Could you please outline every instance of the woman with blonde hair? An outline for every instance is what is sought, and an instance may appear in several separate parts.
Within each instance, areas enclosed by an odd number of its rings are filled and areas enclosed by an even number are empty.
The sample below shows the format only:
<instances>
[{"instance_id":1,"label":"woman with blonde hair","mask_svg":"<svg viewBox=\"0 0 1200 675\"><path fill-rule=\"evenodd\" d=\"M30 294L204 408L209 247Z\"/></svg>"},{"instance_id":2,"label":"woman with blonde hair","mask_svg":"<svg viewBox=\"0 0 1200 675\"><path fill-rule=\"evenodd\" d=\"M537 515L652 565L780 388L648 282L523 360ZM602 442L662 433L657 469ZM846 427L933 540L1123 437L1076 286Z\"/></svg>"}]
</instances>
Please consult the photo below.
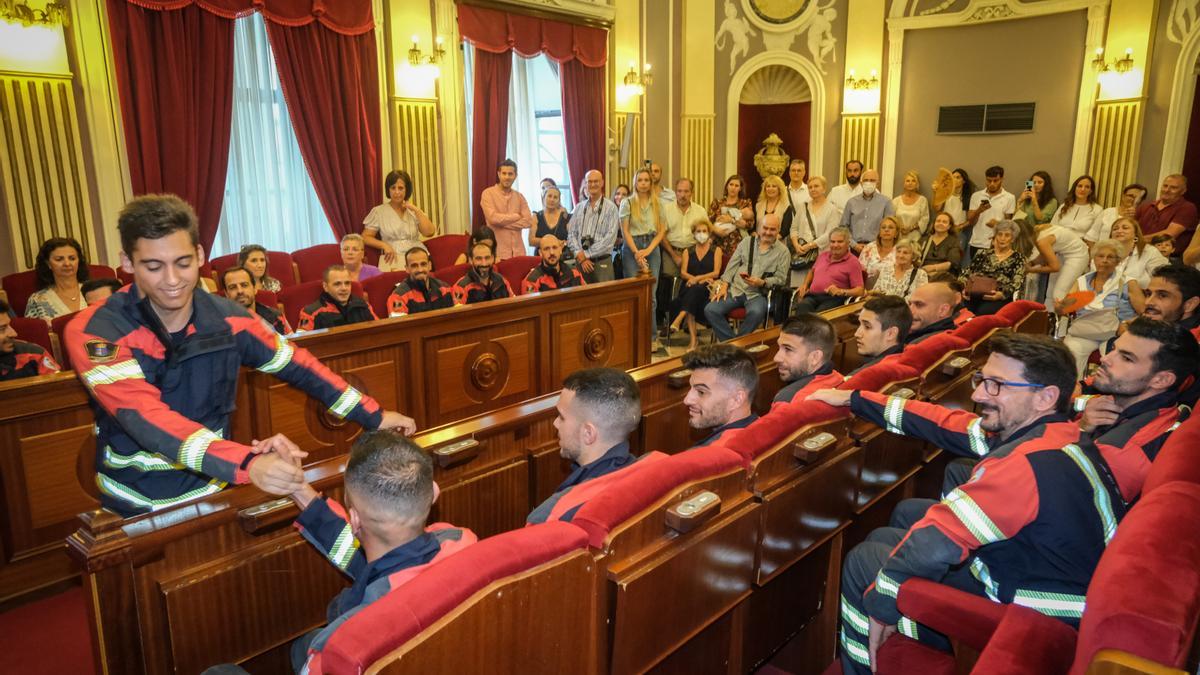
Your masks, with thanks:
<instances>
[{"instance_id":1,"label":"woman with blonde hair","mask_svg":"<svg viewBox=\"0 0 1200 675\"><path fill-rule=\"evenodd\" d=\"M883 267L894 264L894 249L899 240L900 224L894 216L885 216L880 223L879 231L875 240L865 245L859 255L859 261L868 280L868 287L873 279L878 276Z\"/></svg>"},{"instance_id":2,"label":"woman with blonde hair","mask_svg":"<svg viewBox=\"0 0 1200 675\"><path fill-rule=\"evenodd\" d=\"M904 174L903 185L903 192L892 200L895 214L900 227L900 240L917 241L922 237L926 230L931 218L929 202L926 197L920 193L921 186L919 176L915 170L909 170Z\"/></svg>"},{"instance_id":3,"label":"woman with blonde hair","mask_svg":"<svg viewBox=\"0 0 1200 675\"><path fill-rule=\"evenodd\" d=\"M624 278L635 278L641 270L645 270L654 282L651 290L652 306L650 325L653 352L662 348L657 339L657 329L656 325L657 307L656 295L658 279L661 269L661 250L659 246L665 234L665 222L660 201L652 191L652 178L649 170L642 168L635 173L634 192L619 206L619 220L624 243L621 254Z\"/></svg>"},{"instance_id":4,"label":"woman with blonde hair","mask_svg":"<svg viewBox=\"0 0 1200 675\"><path fill-rule=\"evenodd\" d=\"M780 177L771 175L764 179L755 208L756 223L762 223L766 215L774 214L778 216L782 222L789 205L787 197L787 188Z\"/></svg>"},{"instance_id":5,"label":"woman with blonde hair","mask_svg":"<svg viewBox=\"0 0 1200 675\"><path fill-rule=\"evenodd\" d=\"M1157 269L1168 264L1168 260L1153 246L1149 246L1137 220L1132 218L1122 217L1114 221L1111 227L1111 238L1122 244L1127 253L1120 266L1119 274L1136 287L1130 289L1131 295L1142 294L1148 287L1150 278Z\"/></svg>"}]
</instances>

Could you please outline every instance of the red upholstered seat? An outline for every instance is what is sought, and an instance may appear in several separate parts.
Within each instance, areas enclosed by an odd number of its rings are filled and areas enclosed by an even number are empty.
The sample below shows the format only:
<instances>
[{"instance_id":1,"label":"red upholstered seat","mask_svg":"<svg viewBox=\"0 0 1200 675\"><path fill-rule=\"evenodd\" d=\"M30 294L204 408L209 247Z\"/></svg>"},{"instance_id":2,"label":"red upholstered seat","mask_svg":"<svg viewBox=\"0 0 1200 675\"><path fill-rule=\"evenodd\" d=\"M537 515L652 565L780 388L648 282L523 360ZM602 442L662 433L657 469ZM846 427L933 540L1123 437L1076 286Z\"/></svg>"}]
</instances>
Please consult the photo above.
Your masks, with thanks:
<instances>
[{"instance_id":1,"label":"red upholstered seat","mask_svg":"<svg viewBox=\"0 0 1200 675\"><path fill-rule=\"evenodd\" d=\"M459 255L464 254L469 238L469 234L451 234L430 238L422 243L429 252L434 271L453 266Z\"/></svg>"},{"instance_id":2,"label":"red upholstered seat","mask_svg":"<svg viewBox=\"0 0 1200 675\"><path fill-rule=\"evenodd\" d=\"M62 342L62 338L65 332L66 327L74 317L80 312L74 312L67 314L58 316L52 320L50 328L52 335L50 339L56 348L54 351L55 357L61 367L65 370L71 368L68 354Z\"/></svg>"},{"instance_id":3,"label":"red upholstered seat","mask_svg":"<svg viewBox=\"0 0 1200 675\"><path fill-rule=\"evenodd\" d=\"M769 412L744 429L728 431L722 438L721 444L739 455L748 463L776 446L786 438L804 427L829 421L848 415L846 409L833 407L818 401L806 401L774 404Z\"/></svg>"},{"instance_id":4,"label":"red upholstered seat","mask_svg":"<svg viewBox=\"0 0 1200 675\"><path fill-rule=\"evenodd\" d=\"M916 370L920 373L931 367L952 351L967 349L971 345L967 341L951 332L932 336L914 345L906 347L899 356L899 362Z\"/></svg>"},{"instance_id":5,"label":"red upholstered seat","mask_svg":"<svg viewBox=\"0 0 1200 675\"><path fill-rule=\"evenodd\" d=\"M444 268L434 268L433 275L446 283L452 285L465 275L470 268L469 264L465 264L458 265L454 265Z\"/></svg>"},{"instance_id":6,"label":"red upholstered seat","mask_svg":"<svg viewBox=\"0 0 1200 675\"><path fill-rule=\"evenodd\" d=\"M17 334L17 339L36 344L44 348L48 354L54 355L53 345L50 336L50 327L45 320L38 318L27 318L18 316L12 319L11 326Z\"/></svg>"},{"instance_id":7,"label":"red upholstered seat","mask_svg":"<svg viewBox=\"0 0 1200 675\"><path fill-rule=\"evenodd\" d=\"M324 272L329 266L342 263L339 244L320 244L292 252L291 257L296 266L300 282L318 280L322 278ZM275 269L272 263L269 268Z\"/></svg>"},{"instance_id":8,"label":"red upholstered seat","mask_svg":"<svg viewBox=\"0 0 1200 675\"><path fill-rule=\"evenodd\" d=\"M1007 321L1009 325L1014 325L1024 319L1031 314L1038 311L1044 311L1046 308L1044 304L1029 300L1018 300L1009 303L1002 307L995 315Z\"/></svg>"},{"instance_id":9,"label":"red upholstered seat","mask_svg":"<svg viewBox=\"0 0 1200 675\"><path fill-rule=\"evenodd\" d=\"M389 314L387 301L396 285L404 281L408 276L407 272L401 271L382 273L361 283L370 305L378 318L386 318Z\"/></svg>"},{"instance_id":10,"label":"red upholstered seat","mask_svg":"<svg viewBox=\"0 0 1200 675\"><path fill-rule=\"evenodd\" d=\"M602 547L605 539L612 529L628 520L677 488L695 481L719 475L745 466L745 461L739 454L720 446L693 449L644 466L637 470L628 472L602 492L584 504L577 512L572 523L588 532L590 545L596 548Z\"/></svg>"},{"instance_id":11,"label":"red upholstered seat","mask_svg":"<svg viewBox=\"0 0 1200 675\"><path fill-rule=\"evenodd\" d=\"M976 344L994 330L998 328L1005 328L1011 326L1009 321L997 315L985 315L976 317L954 331L953 334L971 345Z\"/></svg>"},{"instance_id":12,"label":"red upholstered seat","mask_svg":"<svg viewBox=\"0 0 1200 675\"><path fill-rule=\"evenodd\" d=\"M540 263L540 256L519 256L501 261L496 265L496 269L509 283L515 293L520 294L522 283L532 268Z\"/></svg>"},{"instance_id":13,"label":"red upholstered seat","mask_svg":"<svg viewBox=\"0 0 1200 675\"><path fill-rule=\"evenodd\" d=\"M1174 431L1163 445L1151 466L1141 490L1144 495L1170 482L1179 481L1200 485L1200 415L1195 414Z\"/></svg>"},{"instance_id":14,"label":"red upholstered seat","mask_svg":"<svg viewBox=\"0 0 1200 675\"><path fill-rule=\"evenodd\" d=\"M952 675L956 672L954 657L950 654L938 651L906 637L897 634L882 645L877 655L879 662L877 675L910 675L916 673L923 675Z\"/></svg>"},{"instance_id":15,"label":"red upholstered seat","mask_svg":"<svg viewBox=\"0 0 1200 675\"><path fill-rule=\"evenodd\" d=\"M839 389L856 390L879 391L889 384L919 377L921 372L911 366L904 364L900 359L890 360L885 360L860 371L838 386Z\"/></svg>"},{"instance_id":16,"label":"red upholstered seat","mask_svg":"<svg viewBox=\"0 0 1200 675\"><path fill-rule=\"evenodd\" d=\"M399 588L373 603L345 622L330 638L323 651L322 665L326 673L364 673L372 664L435 623L477 592L495 582L524 572L586 547L588 539L582 530L569 523L554 521L497 535L483 540L431 566ZM560 644L557 648L574 648Z\"/></svg>"},{"instance_id":17,"label":"red upholstered seat","mask_svg":"<svg viewBox=\"0 0 1200 675\"><path fill-rule=\"evenodd\" d=\"M0 283L7 296L10 305L17 316L23 316L26 310L28 299L38 288L35 270L27 270L4 276ZM107 265L89 264L88 267L90 278L117 278L116 271Z\"/></svg>"},{"instance_id":18,"label":"red upholstered seat","mask_svg":"<svg viewBox=\"0 0 1200 675\"><path fill-rule=\"evenodd\" d=\"M298 284L293 260L290 253L277 251L267 251L268 267L268 274L279 281L282 289L288 288ZM224 270L237 265L238 254L229 254L211 259L208 264L212 271L213 277L221 288L221 274ZM340 254L338 260L340 264Z\"/></svg>"},{"instance_id":19,"label":"red upholstered seat","mask_svg":"<svg viewBox=\"0 0 1200 675\"><path fill-rule=\"evenodd\" d=\"M283 305L285 316L293 329L297 328L300 313L305 306L316 301L320 296L323 290L321 279L285 288L278 293L278 303ZM352 296L363 297L364 293L362 285L358 282L352 282Z\"/></svg>"}]
</instances>

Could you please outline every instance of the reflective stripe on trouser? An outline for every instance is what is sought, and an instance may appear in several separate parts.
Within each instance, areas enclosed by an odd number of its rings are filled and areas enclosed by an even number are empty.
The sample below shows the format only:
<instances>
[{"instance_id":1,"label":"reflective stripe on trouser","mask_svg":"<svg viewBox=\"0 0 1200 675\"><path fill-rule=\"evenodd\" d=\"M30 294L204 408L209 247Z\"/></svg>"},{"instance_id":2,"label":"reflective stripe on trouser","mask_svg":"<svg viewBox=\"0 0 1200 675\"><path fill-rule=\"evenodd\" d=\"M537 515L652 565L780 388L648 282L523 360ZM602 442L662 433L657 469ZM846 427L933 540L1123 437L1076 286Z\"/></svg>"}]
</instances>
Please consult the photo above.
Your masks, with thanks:
<instances>
[{"instance_id":1,"label":"reflective stripe on trouser","mask_svg":"<svg viewBox=\"0 0 1200 675\"><path fill-rule=\"evenodd\" d=\"M907 531L899 528L878 528L869 534L866 541L854 547L847 555L842 570L840 608L839 652L843 673L865 675L871 672L868 655L869 633L869 618L864 607L863 596L869 585L877 580L879 572ZM948 651L951 645L944 635L903 616L897 627L901 634L939 650ZM939 582L980 596L984 595L983 586L964 568L953 570Z\"/></svg>"}]
</instances>

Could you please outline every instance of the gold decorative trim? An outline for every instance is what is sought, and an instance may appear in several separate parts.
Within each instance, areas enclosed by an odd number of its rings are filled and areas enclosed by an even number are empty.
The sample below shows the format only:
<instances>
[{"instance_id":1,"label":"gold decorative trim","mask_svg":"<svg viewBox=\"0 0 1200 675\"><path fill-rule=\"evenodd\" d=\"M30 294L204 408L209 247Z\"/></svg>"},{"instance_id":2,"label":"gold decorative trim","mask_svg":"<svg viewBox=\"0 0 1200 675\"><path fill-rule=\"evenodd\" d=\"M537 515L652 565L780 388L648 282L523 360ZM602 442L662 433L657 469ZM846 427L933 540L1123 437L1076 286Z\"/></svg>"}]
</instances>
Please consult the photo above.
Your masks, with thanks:
<instances>
[{"instance_id":1,"label":"gold decorative trim","mask_svg":"<svg viewBox=\"0 0 1200 675\"><path fill-rule=\"evenodd\" d=\"M1140 146L1143 106L1142 98L1098 102L1096 106L1088 159L1088 171L1095 179L1099 189L1095 197L1102 204L1115 204L1119 202L1122 186L1135 181Z\"/></svg>"},{"instance_id":2,"label":"gold decorative trim","mask_svg":"<svg viewBox=\"0 0 1200 675\"><path fill-rule=\"evenodd\" d=\"M440 131L436 99L393 98L392 111L393 122L391 126L392 166L386 169L398 168L408 171L415 183L413 201L429 215L440 233L450 232L446 218L443 195Z\"/></svg>"},{"instance_id":3,"label":"gold decorative trim","mask_svg":"<svg viewBox=\"0 0 1200 675\"><path fill-rule=\"evenodd\" d=\"M683 119L682 158L683 175L693 180L693 195L692 200L706 208L715 188L713 171L714 161L714 153L715 115L685 115Z\"/></svg>"},{"instance_id":4,"label":"gold decorative trim","mask_svg":"<svg viewBox=\"0 0 1200 675\"><path fill-rule=\"evenodd\" d=\"M879 132L880 115L876 113L859 115L842 115L841 158L839 166L843 166L852 159L856 159L864 163L868 167L878 166Z\"/></svg>"}]
</instances>

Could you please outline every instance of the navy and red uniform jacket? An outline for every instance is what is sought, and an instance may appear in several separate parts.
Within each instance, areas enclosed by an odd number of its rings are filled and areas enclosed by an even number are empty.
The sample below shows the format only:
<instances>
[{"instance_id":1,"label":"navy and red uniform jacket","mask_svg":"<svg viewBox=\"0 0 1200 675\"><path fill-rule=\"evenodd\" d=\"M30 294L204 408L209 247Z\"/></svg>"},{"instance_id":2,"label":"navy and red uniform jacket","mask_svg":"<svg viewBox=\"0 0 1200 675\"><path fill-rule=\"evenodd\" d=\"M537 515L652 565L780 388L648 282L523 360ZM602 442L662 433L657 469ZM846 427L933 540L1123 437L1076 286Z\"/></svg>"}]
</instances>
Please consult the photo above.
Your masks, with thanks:
<instances>
[{"instance_id":1,"label":"navy and red uniform jacket","mask_svg":"<svg viewBox=\"0 0 1200 675\"><path fill-rule=\"evenodd\" d=\"M542 523L552 519L570 522L578 509L583 505L584 500L570 497L571 493L583 484L615 472L622 468L635 462L636 458L630 452L629 443L624 441L611 448L598 459L586 465L574 464L572 472L568 476L555 490L553 494L532 511L527 518L526 525ZM565 510L561 507L569 503L571 507Z\"/></svg>"},{"instance_id":2,"label":"navy and red uniform jacket","mask_svg":"<svg viewBox=\"0 0 1200 675\"><path fill-rule=\"evenodd\" d=\"M13 351L6 353L0 353L0 381L5 381L56 373L61 369L51 356L39 345L15 339Z\"/></svg>"},{"instance_id":3,"label":"navy and red uniform jacket","mask_svg":"<svg viewBox=\"0 0 1200 675\"><path fill-rule=\"evenodd\" d=\"M967 482L951 491L906 533L863 596L867 613L887 625L896 624L901 617L895 602L901 584L911 576L940 581L953 566L966 564L993 601L1018 604L1077 626L1085 606L1087 588L1100 557L1127 509L1104 459L1075 423L1060 415L1049 415L1013 434L977 464ZM938 444L936 406L894 398L886 402L886 426ZM857 410L865 392L854 392L850 401Z\"/></svg>"},{"instance_id":4,"label":"navy and red uniform jacket","mask_svg":"<svg viewBox=\"0 0 1200 675\"><path fill-rule=\"evenodd\" d=\"M581 274L578 270L565 265L560 261L556 267L548 267L544 262L532 268L522 283L522 294L552 290L571 287L582 286L586 283Z\"/></svg>"},{"instance_id":5,"label":"navy and red uniform jacket","mask_svg":"<svg viewBox=\"0 0 1200 675\"><path fill-rule=\"evenodd\" d=\"M828 362L812 374L797 379L784 386L774 397L772 405L805 400L809 394L820 389L836 387L845 381L844 377L833 368L832 364Z\"/></svg>"},{"instance_id":6,"label":"navy and red uniform jacket","mask_svg":"<svg viewBox=\"0 0 1200 675\"><path fill-rule=\"evenodd\" d=\"M478 275L475 270L471 269L453 285L452 291L455 305L462 305L472 304L485 301L511 297L515 295L508 281L501 275L493 270L489 270L489 277L485 280Z\"/></svg>"},{"instance_id":7,"label":"navy and red uniform jacket","mask_svg":"<svg viewBox=\"0 0 1200 675\"><path fill-rule=\"evenodd\" d=\"M956 321L955 317L951 316L940 320L913 332L908 335L905 341L905 345L914 345L934 335L952 330L959 325Z\"/></svg>"},{"instance_id":8,"label":"navy and red uniform jacket","mask_svg":"<svg viewBox=\"0 0 1200 675\"><path fill-rule=\"evenodd\" d=\"M260 319L230 300L201 291L193 292L193 315L185 330L169 335L147 300L138 298L135 284L116 293L103 304L84 309L66 326L65 344L79 377L91 395L96 421L97 445L96 478L102 505L124 516L158 510L221 490L227 483L248 483L248 466L255 456L249 447L227 439L231 413L234 409L239 368L245 366L272 374L322 402L335 415L374 430L383 421L379 403L355 390L304 349L295 347L265 327Z\"/></svg>"},{"instance_id":9,"label":"navy and red uniform jacket","mask_svg":"<svg viewBox=\"0 0 1200 675\"><path fill-rule=\"evenodd\" d=\"M387 301L389 316L399 316L452 307L455 303L450 285L430 275L425 281L409 278L395 286Z\"/></svg>"},{"instance_id":10,"label":"navy and red uniform jacket","mask_svg":"<svg viewBox=\"0 0 1200 675\"><path fill-rule=\"evenodd\" d=\"M254 312L270 325L275 332L281 335L286 335L292 332L291 328L282 312L257 302L254 303Z\"/></svg>"},{"instance_id":11,"label":"navy and red uniform jacket","mask_svg":"<svg viewBox=\"0 0 1200 675\"><path fill-rule=\"evenodd\" d=\"M314 636L308 647L308 659L300 673L321 673L320 662L321 651L332 635L341 625L367 606L415 577L429 565L452 555L477 542L477 537L471 530L437 522L427 527L422 535L390 551L374 561L368 562L352 532L347 514L341 505L322 496L315 499L302 511L294 524L301 534L335 566L352 580L352 585L339 593L327 607L327 625Z\"/></svg>"},{"instance_id":12,"label":"navy and red uniform jacket","mask_svg":"<svg viewBox=\"0 0 1200 675\"><path fill-rule=\"evenodd\" d=\"M870 367L882 362L890 357L899 355L904 350L904 345L897 344L864 361L856 368L848 374L843 377L848 380L856 374Z\"/></svg>"},{"instance_id":13,"label":"navy and red uniform jacket","mask_svg":"<svg viewBox=\"0 0 1200 675\"><path fill-rule=\"evenodd\" d=\"M376 320L376 316L364 299L352 295L344 305L338 302L326 292L322 292L320 298L315 302L308 305L301 311L297 328L298 332L337 327Z\"/></svg>"},{"instance_id":14,"label":"navy and red uniform jacket","mask_svg":"<svg viewBox=\"0 0 1200 675\"><path fill-rule=\"evenodd\" d=\"M710 435L701 442L693 446L696 448L709 446L721 440L727 431L746 428L759 419L757 414L752 413L745 417L717 427Z\"/></svg>"}]
</instances>

